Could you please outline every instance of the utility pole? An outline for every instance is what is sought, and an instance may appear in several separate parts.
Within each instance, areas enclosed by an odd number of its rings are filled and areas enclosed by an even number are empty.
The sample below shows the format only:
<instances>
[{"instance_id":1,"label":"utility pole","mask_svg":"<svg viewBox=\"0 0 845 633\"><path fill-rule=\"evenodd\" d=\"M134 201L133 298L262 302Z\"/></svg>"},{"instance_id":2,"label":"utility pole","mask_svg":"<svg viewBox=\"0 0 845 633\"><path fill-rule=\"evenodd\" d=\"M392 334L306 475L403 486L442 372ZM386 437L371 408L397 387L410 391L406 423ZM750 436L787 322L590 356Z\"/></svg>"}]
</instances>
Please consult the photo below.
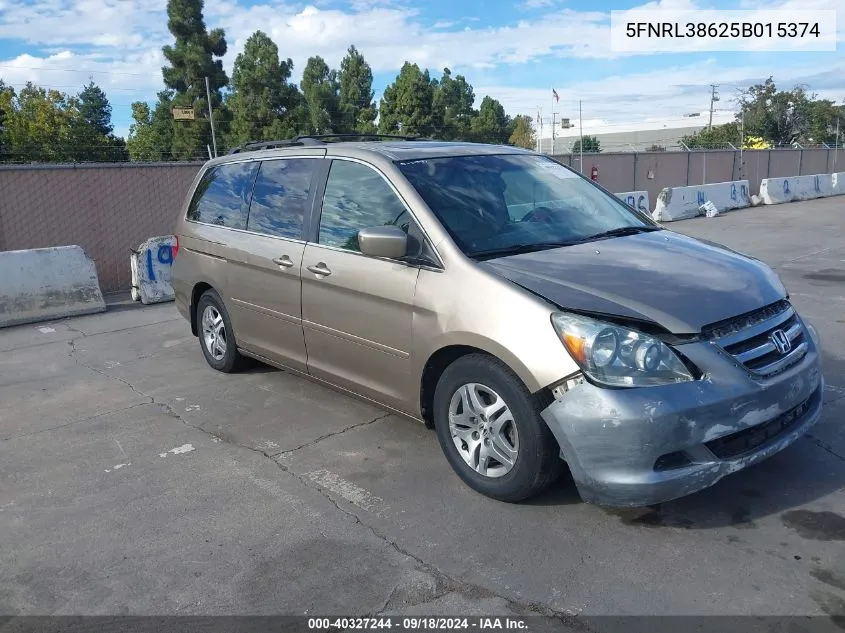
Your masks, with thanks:
<instances>
[{"instance_id":1,"label":"utility pole","mask_svg":"<svg viewBox=\"0 0 845 633\"><path fill-rule=\"evenodd\" d=\"M208 112L211 129L212 139L215 159L217 156L217 146L216 139L215 126L213 116L209 83L208 77L205 77L205 83L207 95L208 108Z\"/></svg>"},{"instance_id":2,"label":"utility pole","mask_svg":"<svg viewBox=\"0 0 845 633\"><path fill-rule=\"evenodd\" d=\"M555 137L556 119L556 114L553 110L552 115L551 140L551 154L554 155L555 151L555 141L556 135Z\"/></svg>"},{"instance_id":3,"label":"utility pole","mask_svg":"<svg viewBox=\"0 0 845 633\"><path fill-rule=\"evenodd\" d=\"M582 113L582 103L579 99L579 135L580 139L579 148L580 156L579 160L580 168L580 173L584 174L583 173L583 136Z\"/></svg>"},{"instance_id":4,"label":"utility pole","mask_svg":"<svg viewBox=\"0 0 845 633\"><path fill-rule=\"evenodd\" d=\"M719 97L716 91L718 85L711 84L711 97L709 113L709 120L708 129L712 129L712 121L715 101L719 101Z\"/></svg>"},{"instance_id":5,"label":"utility pole","mask_svg":"<svg viewBox=\"0 0 845 633\"><path fill-rule=\"evenodd\" d=\"M744 169L743 160L744 133L744 111L741 111L741 124L740 133L741 135L739 152L740 150L740 170L739 175L740 179L743 179L743 173Z\"/></svg>"}]
</instances>

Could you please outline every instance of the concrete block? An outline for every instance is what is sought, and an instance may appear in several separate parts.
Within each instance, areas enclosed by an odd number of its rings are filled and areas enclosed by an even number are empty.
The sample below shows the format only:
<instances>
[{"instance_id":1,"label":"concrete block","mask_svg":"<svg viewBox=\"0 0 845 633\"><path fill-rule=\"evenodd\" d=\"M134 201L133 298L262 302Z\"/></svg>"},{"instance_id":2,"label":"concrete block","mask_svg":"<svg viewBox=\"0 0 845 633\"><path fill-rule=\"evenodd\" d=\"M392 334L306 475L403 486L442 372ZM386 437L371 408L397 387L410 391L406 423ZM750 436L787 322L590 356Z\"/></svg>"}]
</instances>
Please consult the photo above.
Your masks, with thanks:
<instances>
[{"instance_id":1,"label":"concrete block","mask_svg":"<svg viewBox=\"0 0 845 633\"><path fill-rule=\"evenodd\" d=\"M36 322L105 311L106 307L100 287L95 265L79 245L70 245L47 248L0 252L0 327Z\"/></svg>"},{"instance_id":2,"label":"concrete block","mask_svg":"<svg viewBox=\"0 0 845 633\"><path fill-rule=\"evenodd\" d=\"M172 274L172 266L176 244L175 236L170 235L150 238L141 244L130 256L130 265L132 280L132 296L135 301L139 300L144 304L160 303L174 300L174 292L171 284Z\"/></svg>"},{"instance_id":3,"label":"concrete block","mask_svg":"<svg viewBox=\"0 0 845 633\"><path fill-rule=\"evenodd\" d=\"M631 206L645 213L651 214L648 191L633 191L629 192L616 193L615 195Z\"/></svg>"},{"instance_id":4,"label":"concrete block","mask_svg":"<svg viewBox=\"0 0 845 633\"><path fill-rule=\"evenodd\" d=\"M845 195L845 172L839 172L831 174L831 185L832 195Z\"/></svg>"},{"instance_id":5,"label":"concrete block","mask_svg":"<svg viewBox=\"0 0 845 633\"><path fill-rule=\"evenodd\" d=\"M764 204L775 204L820 198L835 195L833 178L832 174L815 174L817 175L796 176L784 178L769 178L761 180L760 196Z\"/></svg>"},{"instance_id":6,"label":"concrete block","mask_svg":"<svg viewBox=\"0 0 845 633\"><path fill-rule=\"evenodd\" d=\"M695 186L675 187L664 188L658 195L653 216L656 221L672 221L692 218L703 214L701 208L707 201L712 202L718 211L722 212L751 206L752 202L749 193L749 184L747 180L741 180Z\"/></svg>"}]
</instances>

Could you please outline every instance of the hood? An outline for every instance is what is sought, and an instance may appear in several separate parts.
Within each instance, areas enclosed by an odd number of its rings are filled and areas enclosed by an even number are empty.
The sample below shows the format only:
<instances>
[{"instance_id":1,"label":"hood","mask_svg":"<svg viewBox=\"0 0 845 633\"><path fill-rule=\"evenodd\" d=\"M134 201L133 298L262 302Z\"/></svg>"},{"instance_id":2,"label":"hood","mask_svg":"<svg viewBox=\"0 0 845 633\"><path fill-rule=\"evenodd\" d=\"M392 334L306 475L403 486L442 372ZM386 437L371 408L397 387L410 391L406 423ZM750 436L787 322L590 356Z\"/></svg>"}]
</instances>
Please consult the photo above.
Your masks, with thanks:
<instances>
[{"instance_id":1,"label":"hood","mask_svg":"<svg viewBox=\"0 0 845 633\"><path fill-rule=\"evenodd\" d=\"M675 334L699 333L703 326L755 310L784 298L787 292L775 273L764 263L723 247L664 230L621 237L536 252L503 257L479 263L485 268L541 296L564 309L611 315L654 322Z\"/></svg>"}]
</instances>

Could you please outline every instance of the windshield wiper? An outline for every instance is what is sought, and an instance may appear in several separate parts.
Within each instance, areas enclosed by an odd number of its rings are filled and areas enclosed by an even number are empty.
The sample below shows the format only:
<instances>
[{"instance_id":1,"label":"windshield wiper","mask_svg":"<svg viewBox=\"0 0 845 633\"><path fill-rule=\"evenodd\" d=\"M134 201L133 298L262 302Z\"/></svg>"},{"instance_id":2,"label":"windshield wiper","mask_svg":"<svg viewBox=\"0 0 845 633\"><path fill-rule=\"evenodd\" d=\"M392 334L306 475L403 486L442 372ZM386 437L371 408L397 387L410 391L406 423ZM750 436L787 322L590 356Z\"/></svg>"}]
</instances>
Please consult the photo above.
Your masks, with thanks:
<instances>
[{"instance_id":1,"label":"windshield wiper","mask_svg":"<svg viewBox=\"0 0 845 633\"><path fill-rule=\"evenodd\" d=\"M660 227L650 226L629 226L608 230L585 238L580 242L587 242L605 238L632 235L646 232L650 232L664 230Z\"/></svg>"},{"instance_id":2,"label":"windshield wiper","mask_svg":"<svg viewBox=\"0 0 845 633\"><path fill-rule=\"evenodd\" d=\"M512 255L533 252L572 245L580 242L580 240L575 240L571 241L542 242L519 244L498 248L479 251L471 253L468 255L473 258L485 258Z\"/></svg>"}]
</instances>

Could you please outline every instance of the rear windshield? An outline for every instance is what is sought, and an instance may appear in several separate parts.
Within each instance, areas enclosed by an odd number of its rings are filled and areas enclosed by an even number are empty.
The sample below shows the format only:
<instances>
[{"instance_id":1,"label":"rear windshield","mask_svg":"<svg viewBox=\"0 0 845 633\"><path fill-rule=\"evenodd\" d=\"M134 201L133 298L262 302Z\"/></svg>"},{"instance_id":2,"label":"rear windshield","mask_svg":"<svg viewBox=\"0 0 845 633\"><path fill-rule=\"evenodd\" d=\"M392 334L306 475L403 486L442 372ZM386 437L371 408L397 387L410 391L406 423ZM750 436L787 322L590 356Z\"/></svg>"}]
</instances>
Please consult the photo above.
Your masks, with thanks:
<instances>
[{"instance_id":1,"label":"rear windshield","mask_svg":"<svg viewBox=\"0 0 845 633\"><path fill-rule=\"evenodd\" d=\"M532 244L571 243L588 240L592 236L627 227L657 227L652 220L553 160L538 155L477 155L405 161L398 164L399 168L425 201L464 253L470 256L515 246L528 247Z\"/></svg>"}]
</instances>

